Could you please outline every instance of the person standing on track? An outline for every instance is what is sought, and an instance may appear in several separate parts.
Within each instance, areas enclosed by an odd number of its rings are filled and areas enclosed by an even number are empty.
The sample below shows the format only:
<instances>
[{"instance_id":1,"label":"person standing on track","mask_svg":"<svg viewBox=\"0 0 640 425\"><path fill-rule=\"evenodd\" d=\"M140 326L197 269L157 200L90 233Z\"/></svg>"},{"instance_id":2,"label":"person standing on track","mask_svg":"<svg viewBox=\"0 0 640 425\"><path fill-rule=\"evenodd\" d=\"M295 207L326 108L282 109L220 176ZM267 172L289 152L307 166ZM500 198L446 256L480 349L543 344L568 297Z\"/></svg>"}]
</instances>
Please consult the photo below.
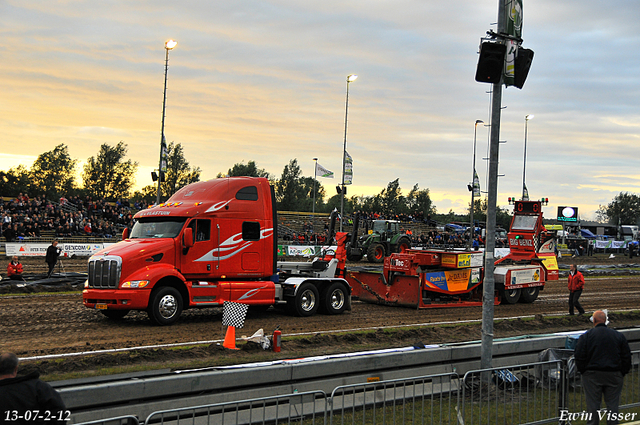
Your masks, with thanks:
<instances>
[{"instance_id":1,"label":"person standing on track","mask_svg":"<svg viewBox=\"0 0 640 425\"><path fill-rule=\"evenodd\" d=\"M569 301L569 315L574 315L574 306L578 309L579 315L583 315L585 311L579 302L579 299L583 290L584 284L584 278L581 272L577 268L577 264L570 264L570 272L568 278L568 288L570 292Z\"/></svg>"},{"instance_id":2,"label":"person standing on track","mask_svg":"<svg viewBox=\"0 0 640 425\"><path fill-rule=\"evenodd\" d=\"M59 248L57 248L58 240L54 239L51 245L47 249L46 254L45 261L48 265L48 269L47 278L51 277L51 275L58 260L60 252Z\"/></svg>"},{"instance_id":3,"label":"person standing on track","mask_svg":"<svg viewBox=\"0 0 640 425\"><path fill-rule=\"evenodd\" d=\"M598 424L600 419L607 418L607 424L617 424L621 418L618 414L620 397L624 381L624 377L629 371L631 367L631 357L630 348L627 340L623 334L606 326L607 317L604 311L598 310L593 313L592 319L594 327L580 336L576 345L575 354L576 366L582 377L582 384L585 392L588 417L587 425ZM600 410L603 394L607 409L605 412Z\"/></svg>"}]
</instances>

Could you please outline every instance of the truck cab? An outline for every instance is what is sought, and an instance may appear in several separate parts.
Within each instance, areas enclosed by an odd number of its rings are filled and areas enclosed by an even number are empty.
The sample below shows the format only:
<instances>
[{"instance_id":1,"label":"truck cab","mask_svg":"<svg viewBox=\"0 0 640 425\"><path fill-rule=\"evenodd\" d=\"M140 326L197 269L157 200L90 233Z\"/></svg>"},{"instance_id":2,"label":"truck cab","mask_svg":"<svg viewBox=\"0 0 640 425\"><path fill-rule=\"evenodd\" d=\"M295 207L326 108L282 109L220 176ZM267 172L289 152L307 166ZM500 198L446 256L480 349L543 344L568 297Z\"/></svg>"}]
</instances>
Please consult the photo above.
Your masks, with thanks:
<instances>
[{"instance_id":1,"label":"truck cab","mask_svg":"<svg viewBox=\"0 0 640 425\"><path fill-rule=\"evenodd\" d=\"M84 306L97 309L110 318L122 318L130 310L146 310L153 322L163 325L173 323L185 308L222 306L225 301L235 301L250 305L272 305L281 302L295 304L298 288L304 281L287 284L280 282L276 260L277 242L276 231L277 219L273 189L265 178L235 177L212 180L191 184L179 190L166 202L138 213L134 216L135 222L130 234L125 233L122 241L98 252L89 259L87 280L83 294ZM323 284L315 282L319 292ZM347 284L343 294L349 294Z\"/></svg>"}]
</instances>

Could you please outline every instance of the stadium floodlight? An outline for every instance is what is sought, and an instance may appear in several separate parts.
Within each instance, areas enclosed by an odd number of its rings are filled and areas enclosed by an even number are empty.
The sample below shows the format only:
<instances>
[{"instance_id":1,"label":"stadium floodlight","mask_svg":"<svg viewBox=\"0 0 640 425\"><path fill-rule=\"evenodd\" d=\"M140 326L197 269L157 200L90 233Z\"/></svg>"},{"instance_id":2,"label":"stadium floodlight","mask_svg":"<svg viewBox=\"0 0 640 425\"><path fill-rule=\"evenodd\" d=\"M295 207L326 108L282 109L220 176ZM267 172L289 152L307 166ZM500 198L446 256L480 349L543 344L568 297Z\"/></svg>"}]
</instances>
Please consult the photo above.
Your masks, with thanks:
<instances>
[{"instance_id":1,"label":"stadium floodlight","mask_svg":"<svg viewBox=\"0 0 640 425\"><path fill-rule=\"evenodd\" d=\"M164 174L166 171L166 143L164 133L166 103L167 81L168 69L169 51L177 46L177 41L170 39L165 42L166 57L165 58L164 88L162 114L161 137L159 166L158 173L159 176L158 181L156 205L160 205L161 189L161 182L164 181Z\"/></svg>"}]
</instances>

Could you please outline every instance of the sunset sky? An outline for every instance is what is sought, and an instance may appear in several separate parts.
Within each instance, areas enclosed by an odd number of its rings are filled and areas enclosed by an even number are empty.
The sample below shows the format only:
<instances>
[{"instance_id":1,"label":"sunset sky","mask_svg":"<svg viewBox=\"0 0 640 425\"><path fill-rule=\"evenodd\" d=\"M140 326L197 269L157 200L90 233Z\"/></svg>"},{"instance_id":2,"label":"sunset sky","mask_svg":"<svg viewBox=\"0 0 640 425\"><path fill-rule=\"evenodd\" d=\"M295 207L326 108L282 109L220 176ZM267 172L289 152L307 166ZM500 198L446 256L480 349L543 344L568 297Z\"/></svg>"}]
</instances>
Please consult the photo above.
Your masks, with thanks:
<instances>
[{"instance_id":1,"label":"sunset sky","mask_svg":"<svg viewBox=\"0 0 640 425\"><path fill-rule=\"evenodd\" d=\"M170 54L165 130L167 140L182 144L189 161L203 170L203 179L213 178L238 162L252 160L277 177L289 160L296 157L306 176L313 176L313 159L337 174L334 180L321 180L330 196L340 180L345 109L346 75L354 73L360 77L350 85L347 151L353 156L354 183L348 194L375 194L397 177L406 192L417 182L421 188L429 188L438 212L462 212L471 198L466 185L471 181L474 124L477 119L489 122L490 85L474 82L479 41L488 29L496 29L497 1L307 1L301 0L169 1L0 0L2 98L0 102L0 170L23 164L29 167L37 155L65 142L72 156L82 161L97 153L102 142L114 145L122 140L129 145L129 157L140 163L136 188L151 184L150 171L158 167L166 39L174 38L179 44ZM536 115L528 124L526 182L531 198L549 197L544 216L554 217L558 205L579 206L582 219L593 219L599 204L607 205L619 191L640 192L640 33L637 22L640 12L640 1L524 0L523 45L536 53L524 90L511 87L503 92L500 157L499 204L506 207L507 197L521 194L525 115ZM483 192L485 186L488 127L478 126L476 162Z\"/></svg>"}]
</instances>

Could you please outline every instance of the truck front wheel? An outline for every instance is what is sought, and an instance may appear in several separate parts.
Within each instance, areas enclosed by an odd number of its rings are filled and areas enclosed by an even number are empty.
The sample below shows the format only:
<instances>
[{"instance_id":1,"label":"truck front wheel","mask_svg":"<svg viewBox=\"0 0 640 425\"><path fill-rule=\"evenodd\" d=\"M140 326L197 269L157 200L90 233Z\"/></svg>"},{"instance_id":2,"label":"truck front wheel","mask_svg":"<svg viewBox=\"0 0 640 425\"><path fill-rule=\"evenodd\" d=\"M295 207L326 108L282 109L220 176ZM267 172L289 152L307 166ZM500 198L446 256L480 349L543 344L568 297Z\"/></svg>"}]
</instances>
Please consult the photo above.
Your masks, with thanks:
<instances>
[{"instance_id":1,"label":"truck front wheel","mask_svg":"<svg viewBox=\"0 0 640 425\"><path fill-rule=\"evenodd\" d=\"M290 312L298 316L305 317L314 315L317 313L319 306L319 293L317 288L311 283L307 282L300 285L295 296L287 301L287 305Z\"/></svg>"},{"instance_id":2,"label":"truck front wheel","mask_svg":"<svg viewBox=\"0 0 640 425\"><path fill-rule=\"evenodd\" d=\"M347 292L345 287L342 283L335 282L323 291L321 299L322 312L326 314L339 314L343 312L347 305Z\"/></svg>"},{"instance_id":3,"label":"truck front wheel","mask_svg":"<svg viewBox=\"0 0 640 425\"><path fill-rule=\"evenodd\" d=\"M178 319L182 311L182 297L179 291L172 287L162 287L156 291L152 292L149 306L147 312L151 321L158 325L171 325Z\"/></svg>"}]
</instances>

